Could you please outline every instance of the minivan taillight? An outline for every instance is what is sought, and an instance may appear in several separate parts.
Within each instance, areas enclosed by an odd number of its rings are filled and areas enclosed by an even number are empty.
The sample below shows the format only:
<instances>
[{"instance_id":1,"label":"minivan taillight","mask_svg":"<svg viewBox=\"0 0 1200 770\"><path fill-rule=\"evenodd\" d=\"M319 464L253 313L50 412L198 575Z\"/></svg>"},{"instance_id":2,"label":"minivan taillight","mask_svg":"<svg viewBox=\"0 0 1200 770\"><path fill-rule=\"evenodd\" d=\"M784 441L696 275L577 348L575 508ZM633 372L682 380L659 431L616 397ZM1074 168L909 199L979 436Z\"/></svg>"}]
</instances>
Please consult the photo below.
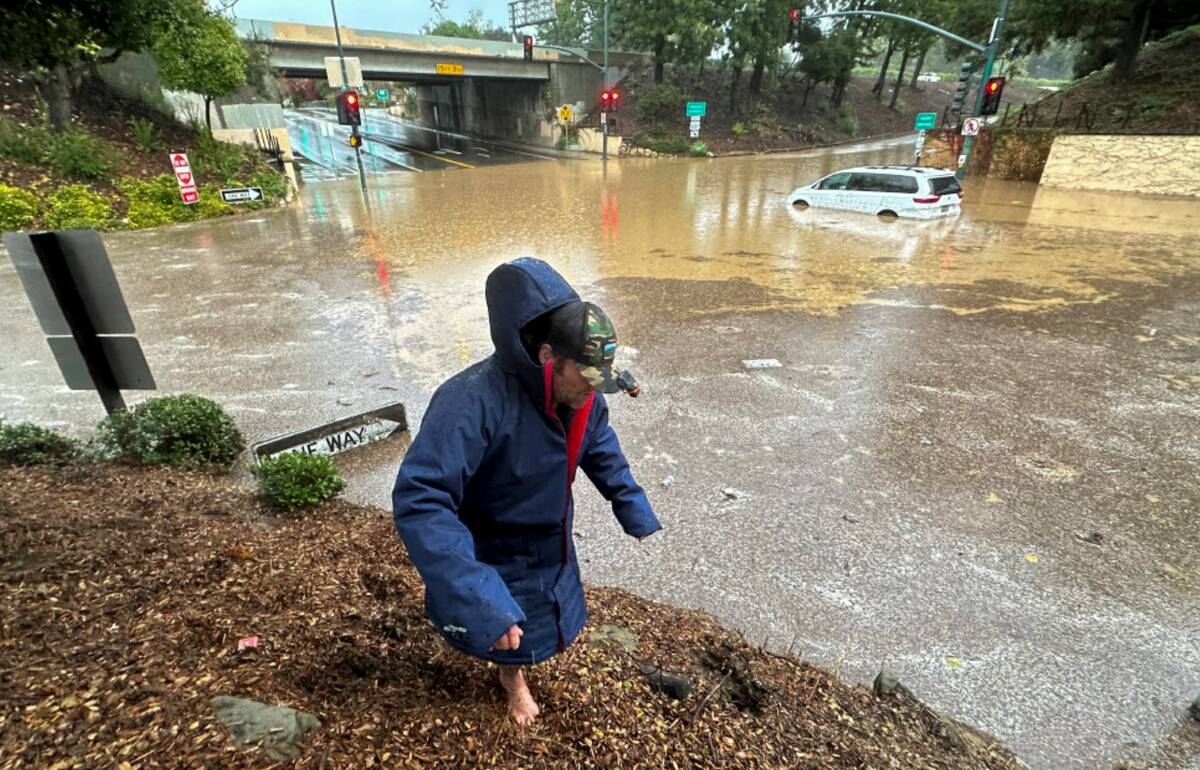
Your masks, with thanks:
<instances>
[{"instance_id":1,"label":"minivan taillight","mask_svg":"<svg viewBox=\"0 0 1200 770\"><path fill-rule=\"evenodd\" d=\"M936 195L931 197L914 197L912 202L919 204L935 204L939 202L940 196Z\"/></svg>"}]
</instances>

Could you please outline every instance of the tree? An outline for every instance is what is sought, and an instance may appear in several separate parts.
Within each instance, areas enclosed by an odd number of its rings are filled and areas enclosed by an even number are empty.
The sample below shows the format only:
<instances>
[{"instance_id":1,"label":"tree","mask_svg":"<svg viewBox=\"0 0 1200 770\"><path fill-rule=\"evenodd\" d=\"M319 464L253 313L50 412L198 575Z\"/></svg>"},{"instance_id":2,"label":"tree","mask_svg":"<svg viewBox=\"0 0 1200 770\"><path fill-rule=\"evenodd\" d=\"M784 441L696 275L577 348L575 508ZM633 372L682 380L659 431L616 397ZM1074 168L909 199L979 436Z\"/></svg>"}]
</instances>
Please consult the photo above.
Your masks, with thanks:
<instances>
[{"instance_id":1,"label":"tree","mask_svg":"<svg viewBox=\"0 0 1200 770\"><path fill-rule=\"evenodd\" d=\"M0 6L0 60L19 67L31 75L48 106L50 123L54 131L69 130L73 106L73 93L85 71L103 61L113 61L122 51L137 51L146 49L159 33L196 4L195 0L5 0Z\"/></svg>"},{"instance_id":2,"label":"tree","mask_svg":"<svg viewBox=\"0 0 1200 770\"><path fill-rule=\"evenodd\" d=\"M1113 63L1112 80L1125 80L1134 73L1140 48L1146 41L1160 38L1171 32L1200 22L1200 5L1193 0L1059 0L1053 3L1023 3L1015 9L1013 21L1014 38L1022 40L1025 49L1035 52L1042 50L1053 40L1078 40L1082 47L1076 63L1077 75L1109 64Z\"/></svg>"},{"instance_id":3,"label":"tree","mask_svg":"<svg viewBox=\"0 0 1200 770\"><path fill-rule=\"evenodd\" d=\"M482 10L476 9L469 12L466 22L460 23L450 20L442 19L435 24L427 24L421 30L423 34L474 39L483 39L510 42L512 37L509 32L484 19Z\"/></svg>"},{"instance_id":4,"label":"tree","mask_svg":"<svg viewBox=\"0 0 1200 770\"><path fill-rule=\"evenodd\" d=\"M160 79L168 88L198 93L204 98L206 127L211 137L211 103L215 98L231 94L244 84L246 76L245 68L246 52L238 39L231 23L223 17L207 12L201 7L195 7L177 27L159 36L154 46L154 54L159 66Z\"/></svg>"},{"instance_id":5,"label":"tree","mask_svg":"<svg viewBox=\"0 0 1200 770\"><path fill-rule=\"evenodd\" d=\"M827 35L820 35L810 42L802 42L800 46L800 59L798 67L803 77L804 92L800 109L806 107L810 93L818 85L822 83L837 84L840 78L847 77L854 65L856 45L855 36L851 31L843 28L834 31Z\"/></svg>"},{"instance_id":6,"label":"tree","mask_svg":"<svg viewBox=\"0 0 1200 770\"><path fill-rule=\"evenodd\" d=\"M663 83L665 65L669 62L697 62L707 57L720 39L719 25L722 19L727 17L720 0L656 0L650 3L643 0L610 0L610 41L634 50L650 50L654 59L654 83Z\"/></svg>"}]
</instances>

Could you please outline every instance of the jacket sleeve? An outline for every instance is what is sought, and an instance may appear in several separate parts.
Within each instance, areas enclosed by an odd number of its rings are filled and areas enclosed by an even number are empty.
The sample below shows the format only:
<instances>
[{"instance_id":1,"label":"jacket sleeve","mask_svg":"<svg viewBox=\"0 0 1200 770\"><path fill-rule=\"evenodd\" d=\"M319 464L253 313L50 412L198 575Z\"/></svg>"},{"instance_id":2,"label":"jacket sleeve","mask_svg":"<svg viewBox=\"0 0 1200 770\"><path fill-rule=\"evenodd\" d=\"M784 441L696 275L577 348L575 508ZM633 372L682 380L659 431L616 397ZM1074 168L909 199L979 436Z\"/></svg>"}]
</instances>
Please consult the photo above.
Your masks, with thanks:
<instances>
[{"instance_id":1,"label":"jacket sleeve","mask_svg":"<svg viewBox=\"0 0 1200 770\"><path fill-rule=\"evenodd\" d=\"M593 406L593 416L594 424L590 433L592 437L580 459L579 465L602 495L611 502L614 513L626 533L634 537L644 537L662 528L651 507L644 491L636 482L633 477L616 435L609 423L607 403L600 394L596 394Z\"/></svg>"},{"instance_id":2,"label":"jacket sleeve","mask_svg":"<svg viewBox=\"0 0 1200 770\"><path fill-rule=\"evenodd\" d=\"M421 426L400 467L392 495L395 526L425 584L427 608L432 621L444 635L480 655L513 625L527 619L495 568L476 560L473 536L458 516L464 489L484 458L488 439L484 404L470 394L448 394L441 388L432 399Z\"/></svg>"}]
</instances>

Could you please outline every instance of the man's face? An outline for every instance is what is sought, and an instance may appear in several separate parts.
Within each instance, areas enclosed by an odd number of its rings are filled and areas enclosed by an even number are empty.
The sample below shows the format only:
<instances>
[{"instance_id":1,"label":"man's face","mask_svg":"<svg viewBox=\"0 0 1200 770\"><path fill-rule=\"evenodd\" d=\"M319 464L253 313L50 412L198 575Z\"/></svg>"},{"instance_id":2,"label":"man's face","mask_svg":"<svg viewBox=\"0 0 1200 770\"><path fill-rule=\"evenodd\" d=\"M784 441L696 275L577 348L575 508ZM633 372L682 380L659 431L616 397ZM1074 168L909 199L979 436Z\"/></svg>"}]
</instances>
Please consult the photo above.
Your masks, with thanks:
<instances>
[{"instance_id":1,"label":"man's face","mask_svg":"<svg viewBox=\"0 0 1200 770\"><path fill-rule=\"evenodd\" d=\"M574 360L555 355L552 359L554 363L552 381L554 398L557 403L566 405L572 409L581 409L593 391L593 387L580 373Z\"/></svg>"}]
</instances>

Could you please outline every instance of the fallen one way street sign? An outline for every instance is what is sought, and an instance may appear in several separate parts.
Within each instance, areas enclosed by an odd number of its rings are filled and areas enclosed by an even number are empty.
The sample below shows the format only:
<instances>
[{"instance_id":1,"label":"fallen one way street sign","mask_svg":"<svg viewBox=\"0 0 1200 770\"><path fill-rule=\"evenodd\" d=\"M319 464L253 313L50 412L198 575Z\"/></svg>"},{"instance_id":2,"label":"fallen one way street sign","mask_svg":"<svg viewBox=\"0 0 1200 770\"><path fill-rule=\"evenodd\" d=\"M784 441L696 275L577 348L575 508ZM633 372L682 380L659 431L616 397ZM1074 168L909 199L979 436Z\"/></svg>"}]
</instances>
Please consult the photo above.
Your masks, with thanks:
<instances>
[{"instance_id":1,"label":"fallen one way street sign","mask_svg":"<svg viewBox=\"0 0 1200 770\"><path fill-rule=\"evenodd\" d=\"M408 428L405 408L399 401L379 408L311 429L270 439L255 445L252 450L257 461L292 452L330 456L383 440L400 433L406 432Z\"/></svg>"},{"instance_id":2,"label":"fallen one way street sign","mask_svg":"<svg viewBox=\"0 0 1200 770\"><path fill-rule=\"evenodd\" d=\"M223 200L227 203L240 203L256 201L263 199L263 193L260 187L248 187L246 188L232 188L220 190L220 194Z\"/></svg>"}]
</instances>

